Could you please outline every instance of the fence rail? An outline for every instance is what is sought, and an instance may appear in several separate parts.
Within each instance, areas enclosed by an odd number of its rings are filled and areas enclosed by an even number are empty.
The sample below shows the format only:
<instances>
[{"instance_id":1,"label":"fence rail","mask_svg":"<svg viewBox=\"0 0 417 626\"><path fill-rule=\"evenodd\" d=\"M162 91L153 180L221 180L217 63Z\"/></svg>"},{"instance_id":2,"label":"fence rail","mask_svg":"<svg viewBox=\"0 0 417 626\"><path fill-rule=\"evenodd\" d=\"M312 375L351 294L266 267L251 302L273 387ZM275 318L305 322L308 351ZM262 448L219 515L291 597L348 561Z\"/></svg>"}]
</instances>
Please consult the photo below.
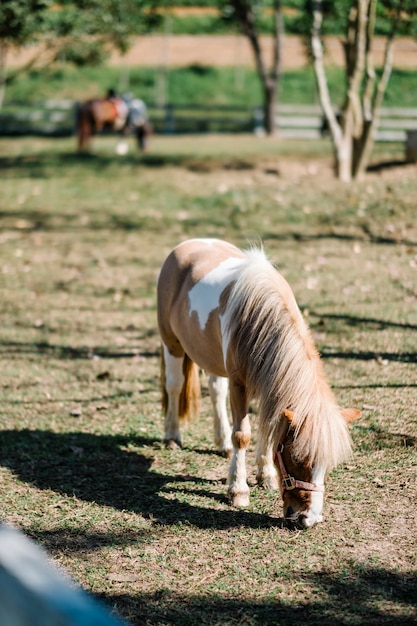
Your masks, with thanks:
<instances>
[{"instance_id":1,"label":"fence rail","mask_svg":"<svg viewBox=\"0 0 417 626\"><path fill-rule=\"evenodd\" d=\"M289 138L314 139L322 136L324 128L324 120L321 108L317 105L306 106L298 105L281 105L276 119L279 132L284 137ZM411 131L417 130L417 108L408 108L394 107L390 108L382 107L379 112L379 121L375 133L375 141L398 142L404 142L407 137L407 133Z\"/></svg>"},{"instance_id":2,"label":"fence rail","mask_svg":"<svg viewBox=\"0 0 417 626\"><path fill-rule=\"evenodd\" d=\"M75 117L76 107L74 101L70 100L48 100L35 104L28 104L17 102L5 103L3 107L0 111L0 135L7 136L31 135L62 136L69 136L73 134L75 129Z\"/></svg>"},{"instance_id":3,"label":"fence rail","mask_svg":"<svg viewBox=\"0 0 417 626\"><path fill-rule=\"evenodd\" d=\"M262 132L263 122L262 107L195 106L169 104L163 107L148 107L155 133L162 134L205 133L213 132L224 133L237 133ZM0 112L0 136L36 135L55 136L72 136L75 131L77 103L71 100L50 100L37 104L7 103ZM321 108L317 105L287 105L281 104L276 118L278 133L285 138L314 139L322 137L325 126ZM379 121L375 136L376 141L405 142L408 132L417 130L417 108L381 108Z\"/></svg>"}]
</instances>

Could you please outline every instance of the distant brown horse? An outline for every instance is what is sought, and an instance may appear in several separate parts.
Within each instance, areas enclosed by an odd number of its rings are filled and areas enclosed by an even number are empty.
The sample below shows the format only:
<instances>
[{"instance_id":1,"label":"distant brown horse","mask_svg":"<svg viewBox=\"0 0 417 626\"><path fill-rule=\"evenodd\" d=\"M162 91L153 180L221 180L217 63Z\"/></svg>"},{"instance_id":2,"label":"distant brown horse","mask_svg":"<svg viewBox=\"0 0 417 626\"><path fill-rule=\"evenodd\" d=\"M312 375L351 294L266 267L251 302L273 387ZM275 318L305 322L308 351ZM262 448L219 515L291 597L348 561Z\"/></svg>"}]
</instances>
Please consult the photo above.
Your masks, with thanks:
<instances>
[{"instance_id":1,"label":"distant brown horse","mask_svg":"<svg viewBox=\"0 0 417 626\"><path fill-rule=\"evenodd\" d=\"M104 129L114 130L124 136L135 133L139 148L143 151L147 149L149 136L152 130L147 117L146 106L142 100L116 97L101 99L91 99L79 104L76 123L79 151L89 150L91 137ZM120 150L120 153L126 152L128 148Z\"/></svg>"}]
</instances>

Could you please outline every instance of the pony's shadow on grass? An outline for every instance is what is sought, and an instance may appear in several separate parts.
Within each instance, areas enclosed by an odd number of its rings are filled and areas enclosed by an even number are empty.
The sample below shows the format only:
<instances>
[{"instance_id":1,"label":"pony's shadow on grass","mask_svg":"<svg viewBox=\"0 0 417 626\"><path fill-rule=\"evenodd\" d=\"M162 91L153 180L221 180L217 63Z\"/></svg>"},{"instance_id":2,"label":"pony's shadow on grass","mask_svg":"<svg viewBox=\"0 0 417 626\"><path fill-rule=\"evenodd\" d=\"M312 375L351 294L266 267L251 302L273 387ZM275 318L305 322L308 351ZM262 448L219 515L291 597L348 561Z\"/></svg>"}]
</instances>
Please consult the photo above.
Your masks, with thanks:
<instances>
[{"instance_id":1,"label":"pony's shadow on grass","mask_svg":"<svg viewBox=\"0 0 417 626\"><path fill-rule=\"evenodd\" d=\"M178 483L189 484L186 490L193 494L193 488L197 489L196 494L226 502L226 496L219 498L212 491L213 485L219 481L210 481L187 475L165 475L152 469L156 447L164 454L160 442L134 435L96 435L82 432L54 433L47 430L0 430L0 464L8 468L22 481L42 490L52 490L57 493L121 510L126 510L142 514L146 518L151 519L154 524L169 525L183 522L202 528L226 529L240 525L254 528L276 526L282 526L282 520L267 515L235 510L229 507L225 510L216 510L211 505L206 508L172 499L173 495L180 490ZM142 446L146 446L149 456L137 451Z\"/></svg>"},{"instance_id":2,"label":"pony's shadow on grass","mask_svg":"<svg viewBox=\"0 0 417 626\"><path fill-rule=\"evenodd\" d=\"M409 626L416 624L413 608L417 606L417 579L411 573L401 573L368 566L352 566L352 571L338 575L327 572L303 573L303 583L314 587L318 593L307 601L302 594L292 598L291 603L275 598L260 600L242 597L203 596L196 594L180 594L162 590L152 594L122 595L101 594L101 598L105 603L113 605L120 614L126 616L132 624L160 625L165 624L188 626L211 624L218 624L259 626L267 624L307 624L315 626L331 626L358 623L364 626L378 625ZM392 605L401 605L401 610L392 609ZM271 591L277 585L271 582Z\"/></svg>"}]
</instances>

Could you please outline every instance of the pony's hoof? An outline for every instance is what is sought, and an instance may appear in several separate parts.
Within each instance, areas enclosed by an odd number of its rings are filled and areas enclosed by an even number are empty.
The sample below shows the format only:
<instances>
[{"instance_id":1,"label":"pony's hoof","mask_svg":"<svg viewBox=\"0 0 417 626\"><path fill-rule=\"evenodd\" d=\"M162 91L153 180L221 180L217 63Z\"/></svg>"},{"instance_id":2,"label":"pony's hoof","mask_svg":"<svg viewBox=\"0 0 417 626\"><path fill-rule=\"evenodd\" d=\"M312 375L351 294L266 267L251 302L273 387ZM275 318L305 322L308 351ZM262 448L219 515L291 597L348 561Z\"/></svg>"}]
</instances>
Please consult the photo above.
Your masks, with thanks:
<instances>
[{"instance_id":1,"label":"pony's hoof","mask_svg":"<svg viewBox=\"0 0 417 626\"><path fill-rule=\"evenodd\" d=\"M220 448L219 453L222 457L228 459L229 461L232 457L232 453L233 453L232 449L221 449Z\"/></svg>"},{"instance_id":2,"label":"pony's hoof","mask_svg":"<svg viewBox=\"0 0 417 626\"><path fill-rule=\"evenodd\" d=\"M165 441L165 445L166 449L173 450L177 450L182 448L180 447L182 447L180 443L173 439L170 439Z\"/></svg>"},{"instance_id":3,"label":"pony's hoof","mask_svg":"<svg viewBox=\"0 0 417 626\"><path fill-rule=\"evenodd\" d=\"M249 494L245 494L241 493L243 494L230 494L229 499L231 506L238 508L245 508L249 506Z\"/></svg>"}]
</instances>

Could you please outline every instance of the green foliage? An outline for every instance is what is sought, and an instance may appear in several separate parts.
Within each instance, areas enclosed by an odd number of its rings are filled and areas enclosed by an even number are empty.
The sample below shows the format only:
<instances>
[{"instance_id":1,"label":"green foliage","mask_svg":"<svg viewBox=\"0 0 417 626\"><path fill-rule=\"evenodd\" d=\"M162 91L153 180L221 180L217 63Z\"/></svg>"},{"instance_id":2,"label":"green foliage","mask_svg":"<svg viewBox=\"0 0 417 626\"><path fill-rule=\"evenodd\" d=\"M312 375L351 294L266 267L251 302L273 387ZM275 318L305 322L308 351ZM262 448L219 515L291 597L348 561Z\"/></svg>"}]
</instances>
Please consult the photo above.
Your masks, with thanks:
<instances>
[{"instance_id":1,"label":"green foliage","mask_svg":"<svg viewBox=\"0 0 417 626\"><path fill-rule=\"evenodd\" d=\"M345 35L348 24L349 12L356 3L353 3L349 0L326 0L322 1L323 15L322 35ZM398 0L378 0L376 7L376 17L374 33L378 36L386 36L391 33L393 26L393 16L398 4ZM401 19L397 25L397 35L409 35L414 32L417 26L417 12L415 0L407 0L402 3ZM302 5L298 18L294 24L294 31L301 35L308 36L311 30L312 22L312 12L314 4L314 0L302 0Z\"/></svg>"},{"instance_id":2,"label":"green foliage","mask_svg":"<svg viewBox=\"0 0 417 626\"><path fill-rule=\"evenodd\" d=\"M56 61L70 63L80 67L85 66L98 66L105 62L107 58L107 54L101 43L93 39L87 39L84 37L74 37L69 45L60 47L56 55Z\"/></svg>"},{"instance_id":3,"label":"green foliage","mask_svg":"<svg viewBox=\"0 0 417 626\"><path fill-rule=\"evenodd\" d=\"M220 0L202 0L196 3L186 0L179 2L165 2L165 6L186 7L219 8L219 15L205 13L189 15L169 15L169 26L172 33L177 34L220 34L226 32L236 32L239 30L231 3ZM311 20L312 0L289 0L282 3L282 8L285 33L290 34L308 36L311 29ZM323 35L345 35L349 12L352 4L349 0L325 0L323 4L324 12ZM252 2L256 19L256 29L259 34L268 35L273 34L273 21L271 17L272 0ZM394 0L386 0L377 4L377 19L375 29L375 35L385 36L392 31L392 10L395 5ZM399 25L398 34L403 35L416 36L417 26L415 0L409 0L404 3L403 19Z\"/></svg>"},{"instance_id":4,"label":"green foliage","mask_svg":"<svg viewBox=\"0 0 417 626\"><path fill-rule=\"evenodd\" d=\"M6 45L18 47L35 40L44 40L50 49L55 51L55 60L63 59L78 64L97 64L104 59L110 45L123 52L127 50L130 36L142 34L157 26L161 18L154 9L153 0L66 0L58 5L53 5L51 0L2 0L0 7L0 38Z\"/></svg>"},{"instance_id":5,"label":"green foliage","mask_svg":"<svg viewBox=\"0 0 417 626\"><path fill-rule=\"evenodd\" d=\"M60 37L64 38L63 45L65 57L73 61L84 60L81 52L85 51L86 61L90 55L93 45L90 41L91 38L95 38L95 47L110 44L123 52L127 50L130 36L142 34L155 26L161 20L146 0L74 0L70 2L66 2L58 11L51 12L50 18L51 29ZM71 46L76 49L71 59ZM89 40L88 44L84 42L85 37Z\"/></svg>"},{"instance_id":6,"label":"green foliage","mask_svg":"<svg viewBox=\"0 0 417 626\"><path fill-rule=\"evenodd\" d=\"M51 4L51 0L2 0L0 4L0 41L7 46L14 45L18 46L34 40L45 30L47 23L47 10Z\"/></svg>"},{"instance_id":7,"label":"green foliage","mask_svg":"<svg viewBox=\"0 0 417 626\"><path fill-rule=\"evenodd\" d=\"M240 31L229 3L217 0L202 0L195 2L184 0L180 2L168 0L66 0L52 7L52 0L3 0L0 4L0 39L17 46L36 39L43 35L49 35L49 40L61 39L62 47L56 57L80 64L97 64L105 55L104 43L110 43L121 50L126 50L129 43L129 37L153 30L162 31L167 28L174 34L217 34ZM288 34L307 35L311 27L311 0L290 0L283 3L284 30ZM343 0L335 2L329 0L324 3L325 11L323 34L339 34L345 33L350 2ZM256 3L256 26L259 34L273 34L273 23L270 10L273 3L269 0ZM400 25L400 34L417 36L417 24L413 2L408 0L404 9L404 18ZM385 35L391 30L390 9L393 2L378 2L378 17L376 25L376 34ZM169 12L171 6L199 7L219 10L218 14L202 12L198 15L176 15ZM95 43L85 43L85 37L96 37Z\"/></svg>"},{"instance_id":8,"label":"green foliage","mask_svg":"<svg viewBox=\"0 0 417 626\"><path fill-rule=\"evenodd\" d=\"M236 28L224 22L220 15L204 14L200 15L181 16L177 15L169 15L159 24L158 32L169 32L175 35L180 35L184 34L193 35L218 35L232 32L236 32Z\"/></svg>"}]
</instances>

